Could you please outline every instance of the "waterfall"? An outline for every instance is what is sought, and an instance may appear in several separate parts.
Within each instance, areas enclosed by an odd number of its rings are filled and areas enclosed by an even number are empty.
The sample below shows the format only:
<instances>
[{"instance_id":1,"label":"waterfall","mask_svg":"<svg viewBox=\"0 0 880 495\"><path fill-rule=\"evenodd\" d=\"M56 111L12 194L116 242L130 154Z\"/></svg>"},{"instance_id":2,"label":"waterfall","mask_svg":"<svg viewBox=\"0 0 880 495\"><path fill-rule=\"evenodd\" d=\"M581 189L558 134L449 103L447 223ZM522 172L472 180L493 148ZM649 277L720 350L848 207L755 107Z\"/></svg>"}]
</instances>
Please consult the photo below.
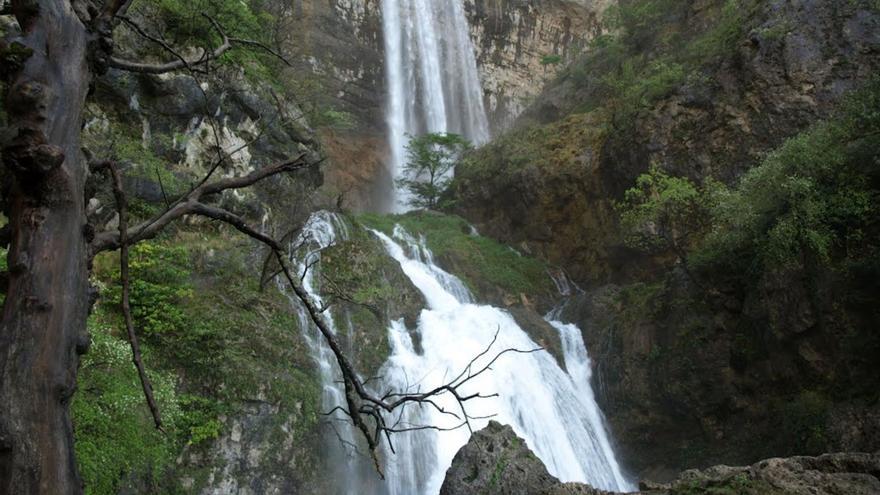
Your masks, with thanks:
<instances>
[{"instance_id":1,"label":"waterfall","mask_svg":"<svg viewBox=\"0 0 880 495\"><path fill-rule=\"evenodd\" d=\"M489 129L475 57L461 0L382 0L386 76L388 91L386 114L389 137L391 176L396 179L401 177L406 160L406 146L409 136L445 132L460 134L475 144L481 144L489 140ZM393 211L406 211L408 198L407 191L395 191Z\"/></svg>"},{"instance_id":2,"label":"waterfall","mask_svg":"<svg viewBox=\"0 0 880 495\"><path fill-rule=\"evenodd\" d=\"M567 373L546 350L528 354L506 354L493 364L491 372L480 376L460 392L464 395L479 392L499 396L467 403L468 415L485 418L472 421L475 429L485 426L489 416L511 426L545 464L549 472L564 481L581 481L606 490L627 491L634 488L622 474L611 447L602 416L590 387L590 364L580 332L576 326L548 320L560 333ZM464 285L458 278L435 265L423 239L416 239L397 225L392 237L374 231L384 244L390 256L399 262L404 272L425 297L429 307L422 311L416 332L421 342L421 353L416 350L410 333L399 320L389 328L392 354L380 373L384 378L386 387L413 390L417 387L425 390L446 382L463 370L473 358L484 351L497 333L497 341L492 350L474 364L477 369L504 349L535 349L536 345L507 312L491 306L475 304ZM437 494L455 453L468 441L469 433L466 428L440 432L428 430L398 435L394 438L397 454L387 454L387 494ZM402 419L404 425L432 425L449 428L459 425L458 420L428 406L408 411ZM446 410L457 411L457 404L448 397L437 402Z\"/></svg>"},{"instance_id":3,"label":"waterfall","mask_svg":"<svg viewBox=\"0 0 880 495\"><path fill-rule=\"evenodd\" d=\"M606 490L627 491L635 489L621 473L590 385L591 365L578 327L555 320L552 312L546 320L560 332L566 372L546 350L527 354L509 353L500 357L491 370L465 385L460 391L464 395L478 392L498 396L467 402L467 410L474 430L485 427L490 417L511 426L545 464L549 472L564 481L581 481ZM372 230L405 274L424 296L428 307L422 310L416 329L407 329L402 320L391 322L388 329L392 353L379 372L382 382L369 384L379 390L417 391L429 389L454 378L497 337L494 347L473 365L478 369L505 349L529 350L538 347L507 311L475 303L464 282L436 265L425 241L396 226L391 237ZM392 435L395 453L383 444L386 480L382 483L366 459L353 453L350 447L363 442L341 413L333 420L334 432L327 435L326 456L333 471L327 474L338 484L338 492L379 495L437 495L455 453L470 439L467 427L447 431L424 430ZM309 220L301 235L294 240L296 265L306 289L320 305L320 251L348 237L348 227L342 218L326 212L317 212ZM334 356L304 310L300 309L300 323L317 363L323 387L322 406L326 412L345 403ZM412 406L389 420L402 428L425 425L449 428L459 425L460 421L431 407ZM448 396L435 401L446 410L458 411L458 404ZM327 311L328 324L336 331L333 315Z\"/></svg>"}]
</instances>

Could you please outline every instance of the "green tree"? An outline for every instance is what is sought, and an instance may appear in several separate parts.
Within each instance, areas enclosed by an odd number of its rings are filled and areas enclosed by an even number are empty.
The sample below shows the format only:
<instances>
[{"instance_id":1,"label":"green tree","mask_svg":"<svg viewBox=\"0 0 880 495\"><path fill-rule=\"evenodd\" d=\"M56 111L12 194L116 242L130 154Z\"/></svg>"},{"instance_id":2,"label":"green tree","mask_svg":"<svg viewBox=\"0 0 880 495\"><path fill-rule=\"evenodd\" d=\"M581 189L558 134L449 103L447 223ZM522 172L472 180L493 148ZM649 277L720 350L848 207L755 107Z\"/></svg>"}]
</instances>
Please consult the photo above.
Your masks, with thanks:
<instances>
[{"instance_id":1,"label":"green tree","mask_svg":"<svg viewBox=\"0 0 880 495\"><path fill-rule=\"evenodd\" d=\"M648 173L640 175L634 187L626 191L624 200L618 207L626 236L625 241L629 246L650 252L667 251L674 253L689 277L693 279L687 264L687 253L689 248L703 237L710 226L712 209L719 191L723 189L723 184L708 179L702 188L686 178L670 176L657 167L652 167Z\"/></svg>"},{"instance_id":2,"label":"green tree","mask_svg":"<svg viewBox=\"0 0 880 495\"><path fill-rule=\"evenodd\" d=\"M429 209L436 208L442 194L450 184L452 171L464 152L471 148L471 144L460 135L448 133L431 133L412 138L407 146L407 162L404 168L404 176L397 180L397 185L408 190L412 196L409 202L410 206Z\"/></svg>"}]
</instances>

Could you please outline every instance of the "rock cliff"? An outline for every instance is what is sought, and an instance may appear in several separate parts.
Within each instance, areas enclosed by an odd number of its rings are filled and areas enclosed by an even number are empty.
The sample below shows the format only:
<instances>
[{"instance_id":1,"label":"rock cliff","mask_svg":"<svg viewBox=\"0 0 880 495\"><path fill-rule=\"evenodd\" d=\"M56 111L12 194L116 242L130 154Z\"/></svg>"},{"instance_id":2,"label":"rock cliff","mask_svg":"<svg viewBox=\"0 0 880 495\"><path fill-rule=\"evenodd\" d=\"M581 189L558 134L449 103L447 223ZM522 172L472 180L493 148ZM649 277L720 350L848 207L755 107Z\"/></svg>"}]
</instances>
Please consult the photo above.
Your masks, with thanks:
<instances>
[{"instance_id":1,"label":"rock cliff","mask_svg":"<svg viewBox=\"0 0 880 495\"><path fill-rule=\"evenodd\" d=\"M845 266L874 266L877 231L866 218L862 251L836 251L820 263L781 259L756 269L763 252L743 248L731 255L729 265L698 266L709 247L693 242L675 248L644 248L631 243L633 233L621 223L621 210L640 175L652 169L706 187L735 190L751 169L783 156L804 175L809 162L832 163L833 159L812 156L807 149L831 149L817 139L826 119L835 119L850 90L869 85L880 64L880 13L872 2L682 2L660 0L630 4L639 14L624 9L621 32L596 38L585 56L565 69L521 116L513 130L478 151L456 170L455 210L487 234L562 267L582 289L563 313L583 329L587 347L598 366L593 383L626 465L637 472L666 480L682 469L724 462L751 463L762 457L843 450L874 451L877 447L876 367L869 356L879 348L872 329L878 313L863 302L877 297L876 284L861 282L862 267L852 272ZM854 167L871 192L877 190L875 160L853 156ZM765 174L757 183L776 193L787 189ZM642 233L658 232L662 216L641 225ZM876 156L876 140L867 139L867 156ZM697 203L710 206L719 197L706 194ZM775 215L794 205L787 199ZM712 217L708 230L721 228ZM859 108L875 105L871 96Z\"/></svg>"},{"instance_id":2,"label":"rock cliff","mask_svg":"<svg viewBox=\"0 0 880 495\"><path fill-rule=\"evenodd\" d=\"M388 154L384 123L386 90L381 9L380 0L298 0L278 11L283 21L278 35L295 57L298 71L309 74L308 87L302 98L323 102L332 111L321 116L330 124L321 132L328 158L326 173L328 195L343 196L346 205L359 210L384 209L390 186L390 177L384 168ZM500 3L481 0L467 0L465 4L484 92L484 98L494 131L498 132L507 127L564 64L573 60L593 37L599 34L601 12L607 3L564 0L506 0Z\"/></svg>"}]
</instances>

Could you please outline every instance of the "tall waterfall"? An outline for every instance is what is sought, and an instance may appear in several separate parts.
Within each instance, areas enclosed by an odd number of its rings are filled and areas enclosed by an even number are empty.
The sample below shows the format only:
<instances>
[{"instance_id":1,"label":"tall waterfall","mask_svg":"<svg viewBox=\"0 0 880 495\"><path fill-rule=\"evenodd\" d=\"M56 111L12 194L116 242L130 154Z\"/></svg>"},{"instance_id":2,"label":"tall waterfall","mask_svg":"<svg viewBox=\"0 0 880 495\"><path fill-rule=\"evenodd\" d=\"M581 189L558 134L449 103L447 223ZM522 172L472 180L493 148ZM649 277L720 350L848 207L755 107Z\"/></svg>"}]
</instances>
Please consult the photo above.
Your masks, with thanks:
<instances>
[{"instance_id":1,"label":"tall waterfall","mask_svg":"<svg viewBox=\"0 0 880 495\"><path fill-rule=\"evenodd\" d=\"M512 426L547 467L549 472L564 481L581 481L606 490L627 491L635 489L622 474L611 447L602 416L590 386L590 362L578 327L552 320L549 315L548 322L560 332L567 373L547 351L524 354L509 353L501 356L488 373L482 374L459 391L464 395L479 392L498 396L467 402L468 415L483 418L471 421L475 430L486 426L489 417ZM428 307L422 311L416 329L407 329L401 319L391 323L388 330L392 353L380 371L382 383L370 383L379 390L425 390L446 382L459 373L498 336L490 352L474 363L475 369L483 366L503 349L529 350L538 347L506 311L487 305L476 304L465 285L458 278L437 266L423 239L417 239L397 225L392 237L373 231L410 280L423 293ZM332 465L347 467L332 475L341 484L340 493L387 495L436 495L455 454L470 438L466 427L448 431L425 430L393 435L395 453L384 452L386 480L381 482L365 460L354 457ZM345 223L337 216L321 212L313 215L298 243L308 240L298 262L301 271L318 259L321 250L347 235ZM308 333L324 384L323 406L327 411L343 402L334 358L318 333ZM412 407L405 411L398 427L426 425L451 428L460 421L431 407ZM360 440L350 427L341 423L329 445L355 444ZM304 278L304 287L320 302L317 284L319 266L312 266ZM437 404L447 410L458 410L458 405L448 397L438 399ZM303 328L313 328L306 314L302 314ZM414 345L413 336L418 336L420 346Z\"/></svg>"},{"instance_id":2,"label":"tall waterfall","mask_svg":"<svg viewBox=\"0 0 880 495\"><path fill-rule=\"evenodd\" d=\"M489 129L475 57L461 0L382 0L386 76L388 91L386 114L389 136L391 176L396 179L401 177L406 160L406 146L409 136L416 136L426 133L446 132L460 134L477 145L489 140ZM398 212L407 210L408 194L397 190L393 209Z\"/></svg>"}]
</instances>

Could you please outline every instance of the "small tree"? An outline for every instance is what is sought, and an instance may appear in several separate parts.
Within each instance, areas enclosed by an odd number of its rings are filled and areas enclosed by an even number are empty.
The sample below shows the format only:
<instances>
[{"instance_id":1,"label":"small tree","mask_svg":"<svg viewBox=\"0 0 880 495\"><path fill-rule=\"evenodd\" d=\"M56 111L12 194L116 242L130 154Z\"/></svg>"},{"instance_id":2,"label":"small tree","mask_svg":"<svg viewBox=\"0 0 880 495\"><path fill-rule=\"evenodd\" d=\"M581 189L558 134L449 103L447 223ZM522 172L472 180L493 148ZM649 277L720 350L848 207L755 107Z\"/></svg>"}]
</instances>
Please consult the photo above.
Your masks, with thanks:
<instances>
[{"instance_id":1,"label":"small tree","mask_svg":"<svg viewBox=\"0 0 880 495\"><path fill-rule=\"evenodd\" d=\"M421 136L412 138L407 146L407 163L404 168L404 176L397 180L398 187L407 189L412 195L408 205L418 208L432 209L437 207L441 195L447 188L451 180L452 171L464 152L471 147L470 143L460 135L448 133L430 133Z\"/></svg>"},{"instance_id":2,"label":"small tree","mask_svg":"<svg viewBox=\"0 0 880 495\"><path fill-rule=\"evenodd\" d=\"M689 248L703 237L711 223L712 206L718 190L723 187L719 182L708 179L702 188L686 178L670 176L655 166L650 169L648 173L639 176L634 187L626 191L623 203L618 206L625 235L625 242L631 247L649 252L672 251L689 277L694 280L687 263L687 253Z\"/></svg>"}]
</instances>

